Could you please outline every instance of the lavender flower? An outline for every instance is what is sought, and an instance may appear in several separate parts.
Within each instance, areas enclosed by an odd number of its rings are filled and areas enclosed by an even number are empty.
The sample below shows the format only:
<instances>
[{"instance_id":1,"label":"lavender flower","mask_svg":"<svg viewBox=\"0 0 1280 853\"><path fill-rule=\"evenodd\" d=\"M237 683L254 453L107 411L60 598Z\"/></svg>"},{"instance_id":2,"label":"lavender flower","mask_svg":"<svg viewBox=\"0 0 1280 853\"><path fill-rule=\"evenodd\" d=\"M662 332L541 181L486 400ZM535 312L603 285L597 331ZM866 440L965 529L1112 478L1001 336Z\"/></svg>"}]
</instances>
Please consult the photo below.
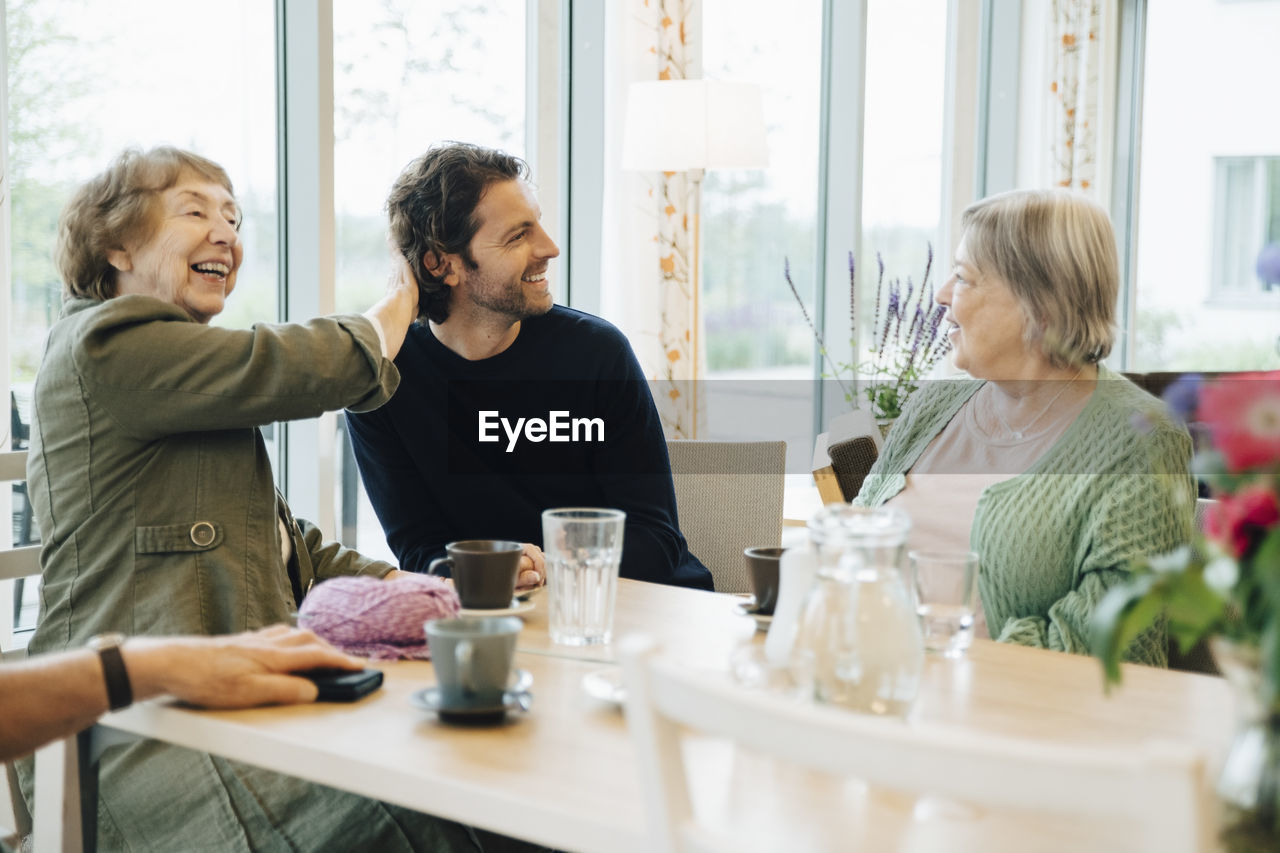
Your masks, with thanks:
<instances>
[{"instance_id":1,"label":"lavender flower","mask_svg":"<svg viewBox=\"0 0 1280 853\"><path fill-rule=\"evenodd\" d=\"M789 262L789 258L784 256L784 278L800 308L803 316L815 337L821 354L832 371L832 375L839 383L847 398L852 394L840 378L840 374L830 357L823 336L812 320L796 287L791 277Z\"/></svg>"},{"instance_id":2,"label":"lavender flower","mask_svg":"<svg viewBox=\"0 0 1280 853\"><path fill-rule=\"evenodd\" d=\"M848 254L849 285L850 346L853 352L857 353L857 339L858 335L857 320L857 303L856 272L855 259L851 250Z\"/></svg>"},{"instance_id":3,"label":"lavender flower","mask_svg":"<svg viewBox=\"0 0 1280 853\"><path fill-rule=\"evenodd\" d=\"M883 283L885 268L881 255L878 252L876 256L879 269L876 291L876 298L872 329L873 337L876 329L880 328L881 304L881 297L883 290Z\"/></svg>"},{"instance_id":4,"label":"lavender flower","mask_svg":"<svg viewBox=\"0 0 1280 853\"><path fill-rule=\"evenodd\" d=\"M1198 405L1199 392L1204 380L1202 375L1197 373L1188 373L1177 378L1165 389L1162 398L1172 413L1184 423L1188 423L1192 418Z\"/></svg>"},{"instance_id":5,"label":"lavender flower","mask_svg":"<svg viewBox=\"0 0 1280 853\"><path fill-rule=\"evenodd\" d=\"M883 418L897 417L910 394L916 390L919 380L931 370L950 349L950 342L940 331L946 308L933 302L935 290L931 277L934 256L932 246L928 245L924 275L917 283L909 276L904 289L901 279L893 278L886 284L884 258L877 252L878 277L870 337L871 345L865 349L859 347L855 256L848 254L850 293L850 344L856 361L851 364L834 365L822 337L804 305L790 275L789 261L783 265L787 283L818 343L831 375L839 380L842 370L868 377L861 393L870 401L875 416ZM870 362L857 363L857 357L868 350L872 355ZM841 385L848 400L856 406L855 398L842 380Z\"/></svg>"}]
</instances>

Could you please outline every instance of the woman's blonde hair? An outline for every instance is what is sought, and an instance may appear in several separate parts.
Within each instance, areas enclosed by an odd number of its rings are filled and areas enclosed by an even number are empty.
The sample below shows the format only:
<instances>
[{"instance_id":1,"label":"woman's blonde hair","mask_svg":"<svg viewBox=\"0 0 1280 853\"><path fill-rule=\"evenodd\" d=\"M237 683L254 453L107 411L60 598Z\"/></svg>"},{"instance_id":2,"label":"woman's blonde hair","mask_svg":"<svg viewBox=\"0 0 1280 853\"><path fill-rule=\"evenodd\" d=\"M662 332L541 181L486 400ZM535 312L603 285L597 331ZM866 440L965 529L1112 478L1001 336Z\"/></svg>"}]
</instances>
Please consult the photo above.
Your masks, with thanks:
<instances>
[{"instance_id":1,"label":"woman's blonde hair","mask_svg":"<svg viewBox=\"0 0 1280 853\"><path fill-rule=\"evenodd\" d=\"M81 186L68 202L60 217L54 261L64 283L64 296L85 298L103 301L117 296L117 272L108 261L108 253L149 236L156 223L156 201L160 193L174 186L185 172L192 172L224 187L234 196L230 179L221 166L199 155L173 147L161 146L145 152L138 149L127 149L117 156L108 168Z\"/></svg>"},{"instance_id":2,"label":"woman's blonde hair","mask_svg":"<svg viewBox=\"0 0 1280 853\"><path fill-rule=\"evenodd\" d=\"M969 259L979 272L996 275L1008 284L1026 314L1027 344L1039 347L1053 366L1061 368L1096 362L1108 355L1115 340L1115 314L1119 288L1118 259L1114 233L1106 211L1096 203L1067 190L1018 190L992 196L970 205L962 214L961 225Z\"/></svg>"}]
</instances>

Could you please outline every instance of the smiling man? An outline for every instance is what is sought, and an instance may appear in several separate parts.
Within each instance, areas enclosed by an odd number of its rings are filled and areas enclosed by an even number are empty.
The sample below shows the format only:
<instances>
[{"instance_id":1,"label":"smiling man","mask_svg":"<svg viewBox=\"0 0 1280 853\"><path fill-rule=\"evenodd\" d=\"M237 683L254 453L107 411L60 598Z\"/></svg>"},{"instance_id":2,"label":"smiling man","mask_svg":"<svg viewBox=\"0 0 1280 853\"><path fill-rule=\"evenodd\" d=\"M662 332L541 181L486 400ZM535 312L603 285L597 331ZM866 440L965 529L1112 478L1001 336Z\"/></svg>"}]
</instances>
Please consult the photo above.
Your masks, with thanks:
<instances>
[{"instance_id":1,"label":"smiling man","mask_svg":"<svg viewBox=\"0 0 1280 853\"><path fill-rule=\"evenodd\" d=\"M523 161L498 150L451 142L433 148L405 168L387 200L392 238L412 266L420 285L419 316L396 360L402 383L390 402L374 412L348 415L351 438L366 489L402 569L423 572L449 541L484 538L527 542L524 570L541 572L541 511L566 506L614 507L627 512L621 575L629 578L711 589L711 574L689 551L679 528L664 435L647 383L627 340L612 324L588 314L553 304L548 271L560 251L540 224L540 211Z\"/></svg>"}]
</instances>

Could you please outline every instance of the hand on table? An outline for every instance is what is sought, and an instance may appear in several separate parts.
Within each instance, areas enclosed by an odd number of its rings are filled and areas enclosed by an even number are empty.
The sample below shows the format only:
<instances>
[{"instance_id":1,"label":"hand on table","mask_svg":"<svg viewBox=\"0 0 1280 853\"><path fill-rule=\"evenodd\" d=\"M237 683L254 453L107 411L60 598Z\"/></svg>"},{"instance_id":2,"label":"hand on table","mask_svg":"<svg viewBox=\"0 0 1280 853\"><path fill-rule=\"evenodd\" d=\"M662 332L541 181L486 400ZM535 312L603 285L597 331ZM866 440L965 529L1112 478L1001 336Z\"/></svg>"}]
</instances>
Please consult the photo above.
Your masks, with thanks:
<instances>
[{"instance_id":1,"label":"hand on table","mask_svg":"<svg viewBox=\"0 0 1280 853\"><path fill-rule=\"evenodd\" d=\"M522 543L523 553L520 559L516 590L525 590L538 587L545 583L546 574L545 557L541 549L535 545L528 543Z\"/></svg>"},{"instance_id":2,"label":"hand on table","mask_svg":"<svg viewBox=\"0 0 1280 853\"><path fill-rule=\"evenodd\" d=\"M316 700L317 690L315 683L290 673L319 668L358 670L365 666L364 660L344 654L307 630L278 625L229 636L180 638L131 638L122 649L128 671L138 697L164 692L191 704L212 708L242 708L260 705L308 702Z\"/></svg>"}]
</instances>

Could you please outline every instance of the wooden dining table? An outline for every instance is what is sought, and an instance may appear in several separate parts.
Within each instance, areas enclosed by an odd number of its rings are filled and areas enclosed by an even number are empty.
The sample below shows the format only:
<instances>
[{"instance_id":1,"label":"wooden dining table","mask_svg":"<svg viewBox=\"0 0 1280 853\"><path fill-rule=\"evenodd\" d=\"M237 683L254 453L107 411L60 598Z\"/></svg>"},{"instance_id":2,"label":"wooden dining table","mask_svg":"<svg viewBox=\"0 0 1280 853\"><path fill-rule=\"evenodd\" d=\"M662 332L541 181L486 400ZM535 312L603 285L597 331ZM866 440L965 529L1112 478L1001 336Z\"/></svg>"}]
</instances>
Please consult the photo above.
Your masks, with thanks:
<instances>
[{"instance_id":1,"label":"wooden dining table","mask_svg":"<svg viewBox=\"0 0 1280 853\"><path fill-rule=\"evenodd\" d=\"M80 743L82 750L123 735L156 738L563 850L641 852L652 848L635 751L620 707L587 695L581 682L589 673L617 674L616 644L581 648L558 646L548 638L545 593L540 593L520 635L515 666L531 673L533 701L528 712L513 711L502 724L480 727L449 725L411 704L411 695L436 682L430 662L377 663L386 675L382 689L354 703L301 705L233 711L194 710L164 699L144 702L106 716ZM827 850L1123 850L1128 842L1124 826L1043 816L990 814L961 804L870 789L859 781L803 771L738 750L717 737L701 736L686 743L694 806L708 821L742 829L764 849ZM1105 692L1098 662L1089 658L976 640L964 658L928 658L910 721L1072 744L1121 745L1156 739L1192 744L1214 757L1223 754L1231 727L1230 693L1220 678L1125 665L1123 686ZM731 662L749 657L764 636L752 619L737 613L737 597L624 580L619 584L614 636L647 632L687 666L705 670L708 678L733 679ZM85 777L72 739L42 750L37 760L36 849L75 849L76 809L59 809ZM45 826L59 813L64 827L40 830Z\"/></svg>"}]
</instances>

